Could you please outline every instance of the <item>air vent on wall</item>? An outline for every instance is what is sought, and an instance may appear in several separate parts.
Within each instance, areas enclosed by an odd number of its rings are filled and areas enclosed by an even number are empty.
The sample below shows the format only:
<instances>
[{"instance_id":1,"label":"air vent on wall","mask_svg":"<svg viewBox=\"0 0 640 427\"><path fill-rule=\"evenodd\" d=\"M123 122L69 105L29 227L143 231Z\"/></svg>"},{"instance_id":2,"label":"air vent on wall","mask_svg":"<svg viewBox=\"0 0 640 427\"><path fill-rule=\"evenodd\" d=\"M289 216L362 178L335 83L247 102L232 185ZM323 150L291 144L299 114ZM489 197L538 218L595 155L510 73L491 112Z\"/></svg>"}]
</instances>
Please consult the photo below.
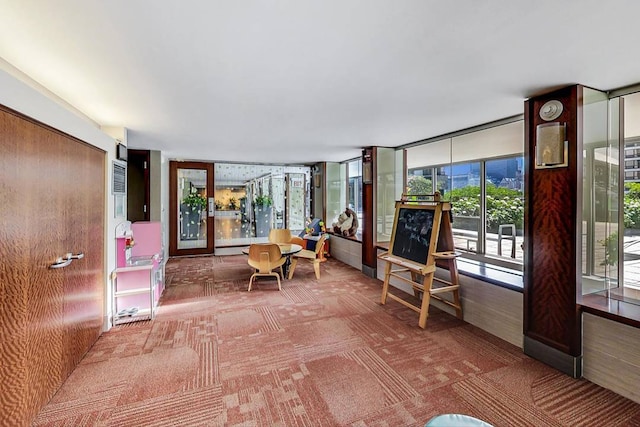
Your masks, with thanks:
<instances>
[{"instance_id":1,"label":"air vent on wall","mask_svg":"<svg viewBox=\"0 0 640 427\"><path fill-rule=\"evenodd\" d=\"M112 190L113 194L126 194L126 165L119 162L113 161L113 167Z\"/></svg>"}]
</instances>

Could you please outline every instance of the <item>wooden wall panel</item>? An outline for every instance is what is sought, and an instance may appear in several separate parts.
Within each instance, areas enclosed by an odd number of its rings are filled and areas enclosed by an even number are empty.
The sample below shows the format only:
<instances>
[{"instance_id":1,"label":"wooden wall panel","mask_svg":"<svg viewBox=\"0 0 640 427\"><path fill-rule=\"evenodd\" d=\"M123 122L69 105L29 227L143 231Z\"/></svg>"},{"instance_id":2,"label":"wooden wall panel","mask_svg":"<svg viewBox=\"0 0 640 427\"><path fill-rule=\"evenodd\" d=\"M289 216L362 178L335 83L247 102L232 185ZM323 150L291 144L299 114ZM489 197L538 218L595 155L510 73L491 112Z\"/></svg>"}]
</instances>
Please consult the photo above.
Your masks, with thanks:
<instances>
[{"instance_id":1,"label":"wooden wall panel","mask_svg":"<svg viewBox=\"0 0 640 427\"><path fill-rule=\"evenodd\" d=\"M3 196L0 211L3 223L0 233L0 351L0 411L4 425L28 425L39 410L52 396L101 333L104 301L104 179L105 173L104 152L0 106L0 191ZM62 269L48 269L51 263L68 252L83 252L85 257Z\"/></svg>"},{"instance_id":2,"label":"wooden wall panel","mask_svg":"<svg viewBox=\"0 0 640 427\"><path fill-rule=\"evenodd\" d=\"M377 169L376 165L377 161L377 148L373 147L364 149L362 158L363 162L363 170L365 160L371 163L373 182L366 184L363 179L362 192L362 207L363 215L361 227L362 233L362 265L367 267L364 272L375 276L375 269L377 266L376 241L374 241L376 224L375 213L376 212L375 199L376 183Z\"/></svg>"},{"instance_id":3,"label":"wooden wall panel","mask_svg":"<svg viewBox=\"0 0 640 427\"><path fill-rule=\"evenodd\" d=\"M525 244L524 331L525 335L572 356L581 355L579 313L576 303L576 289L579 271L578 267L581 214L581 193L582 155L580 107L579 102L581 87L573 86L534 98L526 102L525 114L526 195L525 200ZM549 122L540 118L539 111L543 104L551 99L560 100L564 107L562 114L555 121L566 123L569 163L568 167L545 169L535 169L535 144L537 125Z\"/></svg>"}]
</instances>

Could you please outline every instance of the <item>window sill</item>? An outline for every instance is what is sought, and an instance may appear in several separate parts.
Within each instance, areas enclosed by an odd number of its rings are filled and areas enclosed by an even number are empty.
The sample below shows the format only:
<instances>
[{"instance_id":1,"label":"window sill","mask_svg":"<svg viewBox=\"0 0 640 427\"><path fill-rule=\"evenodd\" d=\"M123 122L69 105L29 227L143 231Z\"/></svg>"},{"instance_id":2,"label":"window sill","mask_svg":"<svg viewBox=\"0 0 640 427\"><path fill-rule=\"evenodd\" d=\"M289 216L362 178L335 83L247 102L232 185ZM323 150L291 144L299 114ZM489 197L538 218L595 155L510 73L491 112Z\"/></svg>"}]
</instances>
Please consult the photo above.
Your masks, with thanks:
<instances>
[{"instance_id":1,"label":"window sill","mask_svg":"<svg viewBox=\"0 0 640 427\"><path fill-rule=\"evenodd\" d=\"M459 274L470 277L498 286L519 292L523 292L523 275L521 271L506 268L479 261L471 260L459 257L457 263Z\"/></svg>"},{"instance_id":2,"label":"window sill","mask_svg":"<svg viewBox=\"0 0 640 427\"><path fill-rule=\"evenodd\" d=\"M522 293L523 291L523 275L521 271L507 268L476 260L458 257L457 262L458 271L460 275L467 276L485 282ZM377 244L377 249L388 251L388 242Z\"/></svg>"},{"instance_id":3,"label":"window sill","mask_svg":"<svg viewBox=\"0 0 640 427\"><path fill-rule=\"evenodd\" d=\"M361 238L361 233L358 232L355 236L351 236L349 237L338 234L332 231L325 232L331 236L331 238L340 238L348 240L351 240L360 243L362 243Z\"/></svg>"},{"instance_id":4,"label":"window sill","mask_svg":"<svg viewBox=\"0 0 640 427\"><path fill-rule=\"evenodd\" d=\"M620 323L639 328L640 326L640 305L635 304L611 298L601 294L590 294L582 297L578 303L582 309L582 311Z\"/></svg>"}]
</instances>

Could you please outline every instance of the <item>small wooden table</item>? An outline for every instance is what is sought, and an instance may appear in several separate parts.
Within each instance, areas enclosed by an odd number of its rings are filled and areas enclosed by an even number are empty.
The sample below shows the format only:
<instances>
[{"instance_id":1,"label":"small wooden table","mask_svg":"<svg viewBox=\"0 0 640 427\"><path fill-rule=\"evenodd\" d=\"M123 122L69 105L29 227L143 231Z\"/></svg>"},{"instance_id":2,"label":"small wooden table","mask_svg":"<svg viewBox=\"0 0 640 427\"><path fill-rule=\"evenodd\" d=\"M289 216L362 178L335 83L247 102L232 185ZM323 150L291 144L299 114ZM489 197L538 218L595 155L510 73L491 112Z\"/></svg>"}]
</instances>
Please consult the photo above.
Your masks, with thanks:
<instances>
[{"instance_id":1,"label":"small wooden table","mask_svg":"<svg viewBox=\"0 0 640 427\"><path fill-rule=\"evenodd\" d=\"M286 260L283 266L283 270L284 278L288 278L288 272L291 261L290 256L302 250L302 246L297 244L278 244L282 255L286 256ZM249 247L241 249L243 254L248 255L249 253Z\"/></svg>"}]
</instances>

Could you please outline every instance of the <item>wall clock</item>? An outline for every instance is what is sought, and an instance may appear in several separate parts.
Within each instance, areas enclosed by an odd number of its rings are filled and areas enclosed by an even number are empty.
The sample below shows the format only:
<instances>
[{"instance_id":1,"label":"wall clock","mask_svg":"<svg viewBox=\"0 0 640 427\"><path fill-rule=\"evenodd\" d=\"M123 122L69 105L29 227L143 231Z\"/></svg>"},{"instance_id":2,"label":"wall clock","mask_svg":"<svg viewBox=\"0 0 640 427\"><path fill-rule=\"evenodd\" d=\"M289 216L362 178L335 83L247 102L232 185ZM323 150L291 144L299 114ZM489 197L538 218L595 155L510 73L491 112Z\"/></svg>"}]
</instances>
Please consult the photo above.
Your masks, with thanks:
<instances>
[{"instance_id":1,"label":"wall clock","mask_svg":"<svg viewBox=\"0 0 640 427\"><path fill-rule=\"evenodd\" d=\"M561 102L557 100L551 100L542 105L539 114L543 120L548 121L554 120L560 116L563 110L563 106Z\"/></svg>"}]
</instances>

